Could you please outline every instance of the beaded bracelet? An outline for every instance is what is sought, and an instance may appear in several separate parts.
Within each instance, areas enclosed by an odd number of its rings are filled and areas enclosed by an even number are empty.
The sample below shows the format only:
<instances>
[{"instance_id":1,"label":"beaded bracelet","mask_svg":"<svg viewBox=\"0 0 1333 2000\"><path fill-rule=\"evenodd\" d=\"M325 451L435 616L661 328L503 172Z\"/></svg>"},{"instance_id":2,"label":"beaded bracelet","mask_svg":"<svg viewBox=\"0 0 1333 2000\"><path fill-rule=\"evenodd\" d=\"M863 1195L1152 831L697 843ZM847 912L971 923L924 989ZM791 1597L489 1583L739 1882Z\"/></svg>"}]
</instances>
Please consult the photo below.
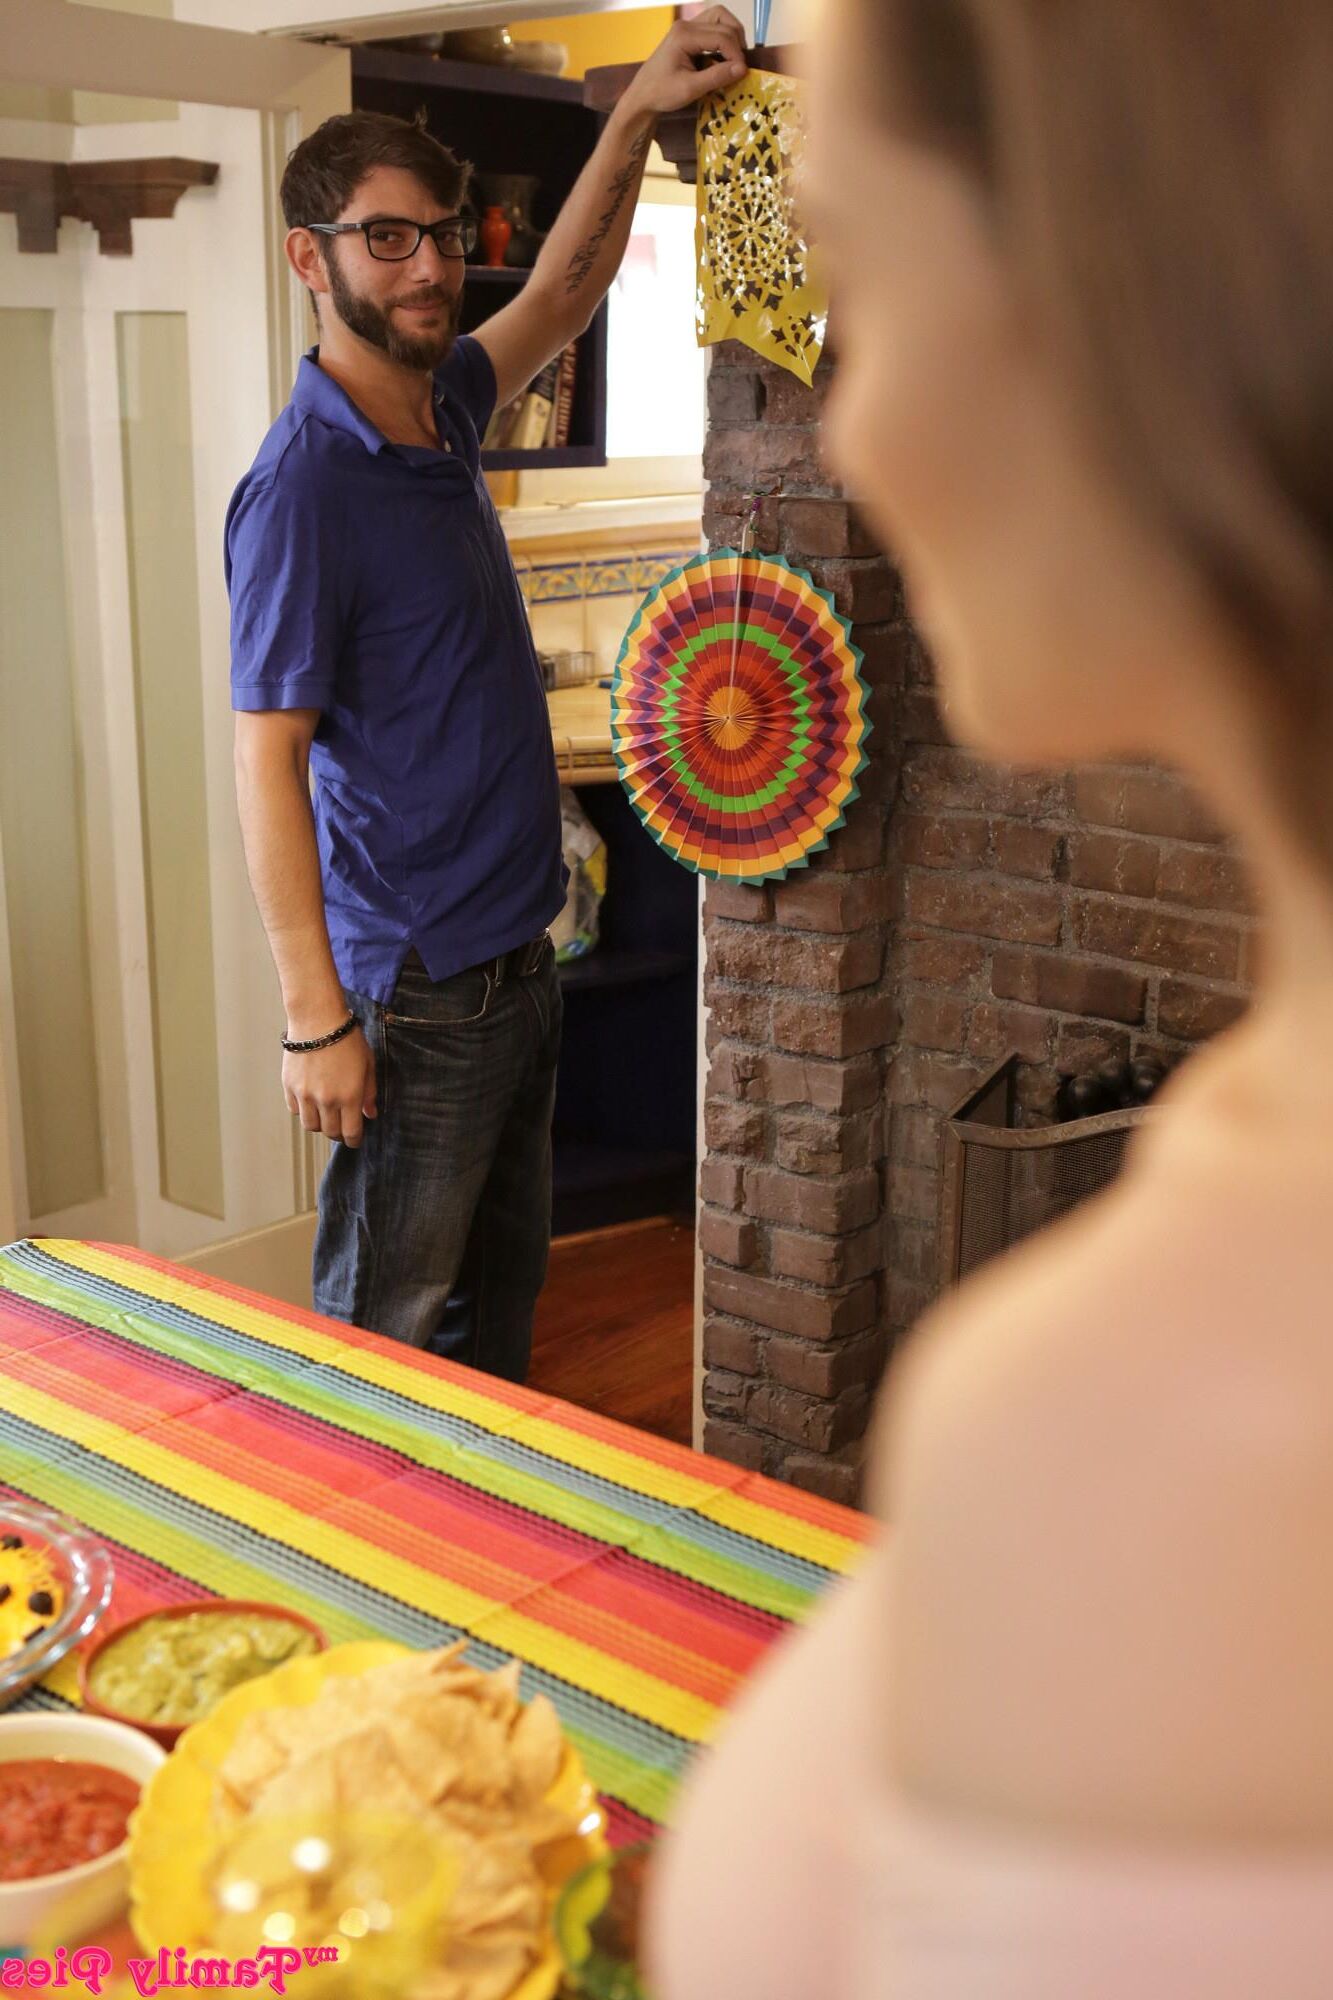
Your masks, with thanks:
<instances>
[{"instance_id":1,"label":"beaded bracelet","mask_svg":"<svg viewBox=\"0 0 1333 2000\"><path fill-rule=\"evenodd\" d=\"M283 1036L281 1046L286 1053L309 1053L325 1049L340 1042L361 1025L359 1018L350 1010L347 1019L340 1027L328 1035L314 1040L295 1042Z\"/></svg>"}]
</instances>

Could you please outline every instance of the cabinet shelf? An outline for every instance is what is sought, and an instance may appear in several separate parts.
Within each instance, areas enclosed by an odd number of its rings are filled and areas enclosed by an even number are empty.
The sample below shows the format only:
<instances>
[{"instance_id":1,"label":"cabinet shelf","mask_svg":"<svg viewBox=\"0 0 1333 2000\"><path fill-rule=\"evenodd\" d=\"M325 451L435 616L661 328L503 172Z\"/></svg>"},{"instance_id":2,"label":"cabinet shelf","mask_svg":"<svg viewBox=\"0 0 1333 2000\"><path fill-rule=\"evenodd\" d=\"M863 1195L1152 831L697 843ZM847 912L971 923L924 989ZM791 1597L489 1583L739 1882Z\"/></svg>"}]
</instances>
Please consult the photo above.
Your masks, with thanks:
<instances>
[{"instance_id":1,"label":"cabinet shelf","mask_svg":"<svg viewBox=\"0 0 1333 2000\"><path fill-rule=\"evenodd\" d=\"M582 109L585 104L582 82L525 71L515 66L467 62L432 56L423 52L362 44L352 48L352 82L375 81L410 88L489 95Z\"/></svg>"},{"instance_id":2,"label":"cabinet shelf","mask_svg":"<svg viewBox=\"0 0 1333 2000\"><path fill-rule=\"evenodd\" d=\"M600 947L584 959L573 961L560 968L561 983L566 993L593 990L606 990L652 981L657 981L694 973L696 964L695 955L681 951L645 950L622 950Z\"/></svg>"},{"instance_id":3,"label":"cabinet shelf","mask_svg":"<svg viewBox=\"0 0 1333 2000\"><path fill-rule=\"evenodd\" d=\"M442 60L414 51L364 46L352 49L353 106L411 120L421 116L429 133L484 174L530 175L538 182L532 220L538 232L549 229L594 149L605 119L584 104L581 83L500 66ZM601 467L606 464L607 338L608 308L604 302L579 342L570 438L564 448L484 451L481 465L489 472ZM462 332L473 332L518 295L531 275L530 269L469 264L463 294Z\"/></svg>"},{"instance_id":4,"label":"cabinet shelf","mask_svg":"<svg viewBox=\"0 0 1333 2000\"><path fill-rule=\"evenodd\" d=\"M588 957L561 969L565 1032L554 1125L555 1213L558 1233L595 1228L690 1207L695 1177L698 924L698 879L672 862L642 826L620 785L581 787L577 796L607 848L607 889L601 912L601 945Z\"/></svg>"},{"instance_id":5,"label":"cabinet shelf","mask_svg":"<svg viewBox=\"0 0 1333 2000\"><path fill-rule=\"evenodd\" d=\"M609 1227L653 1215L688 1212L693 1202L695 1164L692 1152L664 1150L641 1150L574 1140L556 1145L554 1158L553 1231L558 1236Z\"/></svg>"},{"instance_id":6,"label":"cabinet shelf","mask_svg":"<svg viewBox=\"0 0 1333 2000\"><path fill-rule=\"evenodd\" d=\"M482 453L481 464L484 471L516 471L536 469L565 469L579 467L600 467L606 463L605 452L594 446L570 446L563 448L539 448L527 450L490 450Z\"/></svg>"}]
</instances>

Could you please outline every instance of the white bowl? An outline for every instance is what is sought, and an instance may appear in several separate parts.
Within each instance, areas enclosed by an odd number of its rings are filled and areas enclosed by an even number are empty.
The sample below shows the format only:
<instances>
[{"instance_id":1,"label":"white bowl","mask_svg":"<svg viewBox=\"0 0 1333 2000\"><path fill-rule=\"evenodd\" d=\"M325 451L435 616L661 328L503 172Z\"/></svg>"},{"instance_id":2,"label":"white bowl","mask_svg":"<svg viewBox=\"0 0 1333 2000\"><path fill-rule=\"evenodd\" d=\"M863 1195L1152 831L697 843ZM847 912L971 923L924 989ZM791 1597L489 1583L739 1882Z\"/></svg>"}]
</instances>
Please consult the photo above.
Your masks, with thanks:
<instances>
[{"instance_id":1,"label":"white bowl","mask_svg":"<svg viewBox=\"0 0 1333 2000\"><path fill-rule=\"evenodd\" d=\"M0 1716L0 1764L27 1759L55 1758L100 1765L130 1777L143 1786L166 1759L163 1749L140 1731L108 1720L74 1713L27 1712ZM0 1958L6 1946L26 1946L63 1897L93 1888L100 1892L127 1878L127 1842L91 1861L48 1875L12 1882L0 1881Z\"/></svg>"}]
</instances>

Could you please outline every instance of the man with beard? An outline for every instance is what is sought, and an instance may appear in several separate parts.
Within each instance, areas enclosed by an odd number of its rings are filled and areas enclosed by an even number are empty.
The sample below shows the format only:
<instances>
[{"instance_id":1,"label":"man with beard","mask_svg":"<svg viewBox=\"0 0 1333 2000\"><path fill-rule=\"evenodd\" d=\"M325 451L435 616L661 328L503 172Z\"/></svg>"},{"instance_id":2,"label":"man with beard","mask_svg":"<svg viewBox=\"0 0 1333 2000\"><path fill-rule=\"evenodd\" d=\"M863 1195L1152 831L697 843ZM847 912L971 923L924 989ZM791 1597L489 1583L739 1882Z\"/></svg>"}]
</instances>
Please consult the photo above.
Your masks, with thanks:
<instances>
[{"instance_id":1,"label":"man with beard","mask_svg":"<svg viewBox=\"0 0 1333 2000\"><path fill-rule=\"evenodd\" d=\"M372 112L333 117L293 152L281 187L289 261L314 300L320 339L229 509L227 528L238 800L250 877L278 971L286 1014L282 1084L291 1113L335 1143L320 1195L313 1292L319 1311L522 1382L550 1236L551 1131L561 1000L547 929L564 903L559 793L542 682L513 565L478 465L487 421L589 325L622 260L656 120L745 71L742 24L723 6L672 30L610 119L521 293L473 336L458 336L465 263L476 225L463 212L469 171L421 128Z\"/></svg>"}]
</instances>

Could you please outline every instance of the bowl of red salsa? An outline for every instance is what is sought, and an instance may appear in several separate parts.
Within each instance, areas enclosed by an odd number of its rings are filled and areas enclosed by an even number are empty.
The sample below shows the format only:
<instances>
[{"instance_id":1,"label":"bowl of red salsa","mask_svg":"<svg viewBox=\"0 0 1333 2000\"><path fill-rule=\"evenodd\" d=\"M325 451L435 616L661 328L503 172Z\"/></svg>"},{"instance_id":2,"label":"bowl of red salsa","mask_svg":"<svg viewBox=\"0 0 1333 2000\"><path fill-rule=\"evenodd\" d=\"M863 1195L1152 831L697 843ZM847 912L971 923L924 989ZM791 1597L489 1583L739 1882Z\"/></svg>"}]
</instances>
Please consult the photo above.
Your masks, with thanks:
<instances>
[{"instance_id":1,"label":"bowl of red salsa","mask_svg":"<svg viewBox=\"0 0 1333 2000\"><path fill-rule=\"evenodd\" d=\"M75 1714L13 1713L0 1717L0 1947L25 1944L62 1899L125 1874L128 1819L137 1806L141 1790L164 1759L163 1749L137 1730L102 1719Z\"/></svg>"}]
</instances>

